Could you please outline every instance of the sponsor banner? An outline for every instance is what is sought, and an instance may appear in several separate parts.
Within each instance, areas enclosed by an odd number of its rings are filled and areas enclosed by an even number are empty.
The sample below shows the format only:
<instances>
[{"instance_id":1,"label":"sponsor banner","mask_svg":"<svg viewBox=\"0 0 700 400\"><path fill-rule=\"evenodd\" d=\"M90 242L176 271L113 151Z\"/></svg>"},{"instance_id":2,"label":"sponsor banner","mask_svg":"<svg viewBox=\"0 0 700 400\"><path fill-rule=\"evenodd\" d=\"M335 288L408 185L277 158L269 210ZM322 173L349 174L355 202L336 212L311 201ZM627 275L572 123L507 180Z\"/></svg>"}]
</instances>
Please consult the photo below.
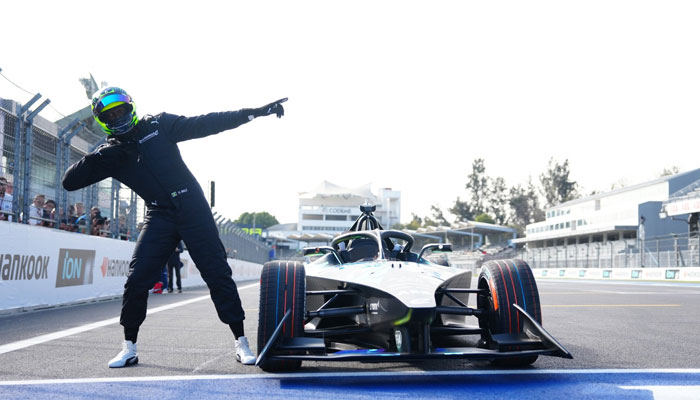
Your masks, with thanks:
<instances>
[{"instance_id":1,"label":"sponsor banner","mask_svg":"<svg viewBox=\"0 0 700 400\"><path fill-rule=\"evenodd\" d=\"M100 268L103 278L114 277L125 277L129 275L129 270L130 260L126 259L111 259L108 257L104 257Z\"/></svg>"},{"instance_id":2,"label":"sponsor banner","mask_svg":"<svg viewBox=\"0 0 700 400\"><path fill-rule=\"evenodd\" d=\"M58 256L58 264L55 287L57 288L61 287L72 286L85 285L93 283L93 274L95 254L95 250L73 249L66 249L60 248Z\"/></svg>"},{"instance_id":3,"label":"sponsor banner","mask_svg":"<svg viewBox=\"0 0 700 400\"><path fill-rule=\"evenodd\" d=\"M121 295L128 275L131 258L135 243L56 230L47 228L0 221L0 306L0 310L33 309ZM237 260L227 260L232 268L234 281L258 280L262 265ZM204 282L187 252L180 254L184 265L181 271L183 287L203 286Z\"/></svg>"},{"instance_id":4,"label":"sponsor banner","mask_svg":"<svg viewBox=\"0 0 700 400\"><path fill-rule=\"evenodd\" d=\"M685 267L681 268L580 268L534 269L533 273L536 278L598 279L609 280L609 279L620 280L673 281L700 282L700 267Z\"/></svg>"},{"instance_id":5,"label":"sponsor banner","mask_svg":"<svg viewBox=\"0 0 700 400\"><path fill-rule=\"evenodd\" d=\"M666 205L666 211L669 216L674 216L691 213L700 212L700 199L688 199L686 200L672 202Z\"/></svg>"},{"instance_id":6,"label":"sponsor banner","mask_svg":"<svg viewBox=\"0 0 700 400\"><path fill-rule=\"evenodd\" d=\"M630 273L632 269L626 268L613 268L612 270L611 279L631 279Z\"/></svg>"}]
</instances>

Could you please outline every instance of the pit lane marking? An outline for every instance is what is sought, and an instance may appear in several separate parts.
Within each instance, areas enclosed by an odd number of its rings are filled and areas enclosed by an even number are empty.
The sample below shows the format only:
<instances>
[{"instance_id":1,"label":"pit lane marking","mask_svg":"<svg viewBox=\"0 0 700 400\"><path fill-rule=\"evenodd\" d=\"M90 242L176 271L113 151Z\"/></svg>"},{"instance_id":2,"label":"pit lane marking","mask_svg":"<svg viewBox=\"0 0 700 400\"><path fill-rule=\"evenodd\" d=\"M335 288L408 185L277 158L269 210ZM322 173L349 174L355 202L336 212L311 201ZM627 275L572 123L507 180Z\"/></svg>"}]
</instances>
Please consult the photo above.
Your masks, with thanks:
<instances>
[{"instance_id":1,"label":"pit lane marking","mask_svg":"<svg viewBox=\"0 0 700 400\"><path fill-rule=\"evenodd\" d=\"M565 308L588 307L680 307L683 305L677 304L573 304L571 305L541 305L541 307L556 308Z\"/></svg>"},{"instance_id":2,"label":"pit lane marking","mask_svg":"<svg viewBox=\"0 0 700 400\"><path fill-rule=\"evenodd\" d=\"M18 341L10 343L4 345L0 345L0 355L25 348L84 332L120 322L118 317L108 319L71 328ZM148 308L147 315L153 314L198 302L206 299L210 299L210 295L206 295L183 301L149 309ZM260 282L258 282L238 288L240 290L258 286Z\"/></svg>"},{"instance_id":3,"label":"pit lane marking","mask_svg":"<svg viewBox=\"0 0 700 400\"><path fill-rule=\"evenodd\" d=\"M544 375L551 374L574 375L611 374L700 374L700 369L574 369L570 370L554 369L543 369L541 370L485 370L463 371L421 371L387 372L378 371L364 372L336 372L288 373L213 375L152 376L117 377L113 378L79 378L57 379L25 380L0 381L0 386L19 386L65 384L114 383L143 382L178 381L221 380L270 379L274 380L287 379L332 378L361 378L423 376L459 376L510 375Z\"/></svg>"}]
</instances>

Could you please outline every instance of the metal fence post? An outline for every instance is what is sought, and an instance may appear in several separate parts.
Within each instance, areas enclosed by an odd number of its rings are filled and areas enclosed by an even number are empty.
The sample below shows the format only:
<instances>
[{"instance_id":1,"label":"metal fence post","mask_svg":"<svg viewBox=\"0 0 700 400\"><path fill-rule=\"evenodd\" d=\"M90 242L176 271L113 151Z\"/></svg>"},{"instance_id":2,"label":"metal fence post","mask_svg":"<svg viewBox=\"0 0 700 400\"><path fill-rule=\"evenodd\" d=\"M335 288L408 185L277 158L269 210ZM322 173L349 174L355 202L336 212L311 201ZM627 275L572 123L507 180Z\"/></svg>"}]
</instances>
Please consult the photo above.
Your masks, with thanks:
<instances>
[{"instance_id":1,"label":"metal fence post","mask_svg":"<svg viewBox=\"0 0 700 400\"><path fill-rule=\"evenodd\" d=\"M24 165L22 154L24 154L23 149L24 136L23 131L25 115L29 108L41 97L41 93L36 93L25 105L21 106L17 115L15 130L15 150L14 159L13 182L15 196L13 196L13 207L14 221L20 222L20 218L21 211L24 207L25 200L19 195L23 193L23 180L21 178ZM21 221L23 224L26 221Z\"/></svg>"},{"instance_id":2,"label":"metal fence post","mask_svg":"<svg viewBox=\"0 0 700 400\"><path fill-rule=\"evenodd\" d=\"M23 183L23 188L22 192L24 198L22 210L24 217L25 223L29 223L30 218L29 214L31 174L31 162L33 135L33 121L37 114L50 103L50 99L46 99L26 117L24 154Z\"/></svg>"},{"instance_id":3,"label":"metal fence post","mask_svg":"<svg viewBox=\"0 0 700 400\"><path fill-rule=\"evenodd\" d=\"M55 196L58 209L55 214L55 225L56 229L60 229L60 221L61 217L60 213L62 210L67 219L68 215L67 200L67 192L61 188L61 179L62 173L66 166L66 162L67 158L65 153L70 153L69 145L65 145L64 140L69 131L80 121L77 118L72 120L69 124L58 132L56 164Z\"/></svg>"}]
</instances>

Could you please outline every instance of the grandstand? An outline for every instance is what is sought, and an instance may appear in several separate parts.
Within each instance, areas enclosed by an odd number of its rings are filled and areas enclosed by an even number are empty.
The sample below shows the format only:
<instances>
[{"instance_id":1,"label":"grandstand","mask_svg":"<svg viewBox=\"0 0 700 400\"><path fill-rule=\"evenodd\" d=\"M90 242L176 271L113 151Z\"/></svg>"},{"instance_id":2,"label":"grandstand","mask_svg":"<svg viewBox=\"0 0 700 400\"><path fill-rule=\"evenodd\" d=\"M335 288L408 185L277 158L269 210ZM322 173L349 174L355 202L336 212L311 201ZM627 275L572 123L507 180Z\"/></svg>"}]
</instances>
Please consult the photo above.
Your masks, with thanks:
<instances>
[{"instance_id":1,"label":"grandstand","mask_svg":"<svg viewBox=\"0 0 700 400\"><path fill-rule=\"evenodd\" d=\"M546 210L546 220L528 225L526 229L526 237L513 240L521 249L519 256L535 267L674 267L700 265L700 239L698 235L698 214L700 210L700 168L689 171L662 177L639 184L566 202Z\"/></svg>"}]
</instances>

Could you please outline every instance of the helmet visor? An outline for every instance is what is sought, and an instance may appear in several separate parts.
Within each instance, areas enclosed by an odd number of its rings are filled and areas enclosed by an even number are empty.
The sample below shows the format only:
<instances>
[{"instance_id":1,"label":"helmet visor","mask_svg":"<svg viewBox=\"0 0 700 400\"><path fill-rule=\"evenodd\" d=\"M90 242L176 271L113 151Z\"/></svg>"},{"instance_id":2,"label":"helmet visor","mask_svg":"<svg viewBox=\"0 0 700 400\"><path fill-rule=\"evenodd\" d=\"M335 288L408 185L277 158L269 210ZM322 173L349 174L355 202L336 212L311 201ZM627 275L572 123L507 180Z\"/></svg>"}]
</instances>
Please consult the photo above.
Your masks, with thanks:
<instances>
[{"instance_id":1,"label":"helmet visor","mask_svg":"<svg viewBox=\"0 0 700 400\"><path fill-rule=\"evenodd\" d=\"M103 112L124 103L128 104L131 103L131 99L128 95L117 93L113 93L103 97L103 98L98 101L93 110L94 115L98 115Z\"/></svg>"},{"instance_id":2,"label":"helmet visor","mask_svg":"<svg viewBox=\"0 0 700 400\"><path fill-rule=\"evenodd\" d=\"M126 115L131 113L133 108L130 104L120 103L122 104L112 103L116 105L113 107L106 106L103 110L98 116L99 120L106 124L110 124L114 123L119 120Z\"/></svg>"}]
</instances>

